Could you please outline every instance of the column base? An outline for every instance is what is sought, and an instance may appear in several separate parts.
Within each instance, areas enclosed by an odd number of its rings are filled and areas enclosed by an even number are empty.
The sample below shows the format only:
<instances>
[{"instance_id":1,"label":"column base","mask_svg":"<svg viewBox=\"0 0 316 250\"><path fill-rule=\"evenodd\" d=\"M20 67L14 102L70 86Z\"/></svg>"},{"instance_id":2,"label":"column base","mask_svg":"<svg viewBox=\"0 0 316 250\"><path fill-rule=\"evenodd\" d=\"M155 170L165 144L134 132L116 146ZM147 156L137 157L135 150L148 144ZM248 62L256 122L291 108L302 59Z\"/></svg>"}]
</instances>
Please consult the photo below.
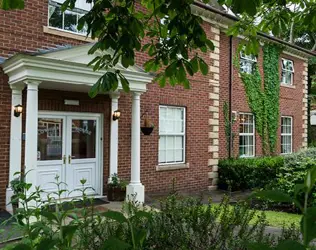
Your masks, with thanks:
<instances>
[{"instance_id":1,"label":"column base","mask_svg":"<svg viewBox=\"0 0 316 250\"><path fill-rule=\"evenodd\" d=\"M13 210L11 202L11 198L13 195L13 190L11 188L7 188L6 191L6 211L7 211L12 214L13 212Z\"/></svg>"},{"instance_id":2,"label":"column base","mask_svg":"<svg viewBox=\"0 0 316 250\"><path fill-rule=\"evenodd\" d=\"M130 183L126 188L126 201L134 201L143 204L145 200L145 187L141 183L137 184L132 184Z\"/></svg>"}]
</instances>

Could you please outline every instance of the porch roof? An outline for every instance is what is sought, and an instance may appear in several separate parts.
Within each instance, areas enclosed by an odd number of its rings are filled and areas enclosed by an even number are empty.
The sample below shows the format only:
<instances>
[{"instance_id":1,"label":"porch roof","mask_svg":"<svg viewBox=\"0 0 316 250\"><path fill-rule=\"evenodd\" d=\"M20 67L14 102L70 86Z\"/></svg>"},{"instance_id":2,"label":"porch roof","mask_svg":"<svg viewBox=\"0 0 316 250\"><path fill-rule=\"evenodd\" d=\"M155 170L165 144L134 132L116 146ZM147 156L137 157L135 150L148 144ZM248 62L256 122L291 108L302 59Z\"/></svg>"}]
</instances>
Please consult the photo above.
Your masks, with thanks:
<instances>
[{"instance_id":1,"label":"porch roof","mask_svg":"<svg viewBox=\"0 0 316 250\"><path fill-rule=\"evenodd\" d=\"M5 74L9 75L9 85L23 85L26 80L41 81L40 88L72 91L83 92L87 92L92 85L106 72L105 70L93 71L92 67L88 67L87 64L96 56L101 54L98 52L93 55L88 55L88 51L94 44L87 44L60 50L53 50L50 52L33 54L17 54L5 61L2 65ZM146 85L152 81L153 77L151 74L145 72L140 67L136 66L125 69L122 65L118 64L115 68L115 70L120 70L129 82L131 91L144 92L146 91ZM120 85L119 90L123 88Z\"/></svg>"}]
</instances>

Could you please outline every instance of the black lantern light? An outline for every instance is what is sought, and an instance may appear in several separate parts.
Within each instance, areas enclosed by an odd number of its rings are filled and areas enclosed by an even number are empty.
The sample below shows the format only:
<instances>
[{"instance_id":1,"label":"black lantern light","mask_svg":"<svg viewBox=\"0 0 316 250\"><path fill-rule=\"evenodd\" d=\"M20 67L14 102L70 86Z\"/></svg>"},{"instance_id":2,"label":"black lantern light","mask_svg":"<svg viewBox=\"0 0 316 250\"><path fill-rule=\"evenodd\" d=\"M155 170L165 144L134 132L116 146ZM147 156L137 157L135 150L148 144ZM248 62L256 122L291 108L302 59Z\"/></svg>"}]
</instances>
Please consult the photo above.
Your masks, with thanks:
<instances>
[{"instance_id":1,"label":"black lantern light","mask_svg":"<svg viewBox=\"0 0 316 250\"><path fill-rule=\"evenodd\" d=\"M19 104L15 106L14 107L14 115L15 117L19 117L22 113L23 109L23 106Z\"/></svg>"}]
</instances>

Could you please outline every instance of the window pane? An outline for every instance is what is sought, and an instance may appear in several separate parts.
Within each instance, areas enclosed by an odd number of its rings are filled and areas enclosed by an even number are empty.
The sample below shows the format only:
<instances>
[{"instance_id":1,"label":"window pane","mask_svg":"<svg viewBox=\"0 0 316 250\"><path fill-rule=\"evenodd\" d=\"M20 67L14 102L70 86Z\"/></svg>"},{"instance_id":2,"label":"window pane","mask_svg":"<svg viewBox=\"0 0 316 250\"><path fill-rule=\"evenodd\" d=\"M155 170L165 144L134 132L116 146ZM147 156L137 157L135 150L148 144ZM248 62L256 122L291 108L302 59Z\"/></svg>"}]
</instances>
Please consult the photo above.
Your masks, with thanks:
<instances>
[{"instance_id":1,"label":"window pane","mask_svg":"<svg viewBox=\"0 0 316 250\"><path fill-rule=\"evenodd\" d=\"M62 128L63 120L61 119L39 118L38 121L38 156L37 156L39 161L52 160L62 160L62 132L63 134Z\"/></svg>"},{"instance_id":2,"label":"window pane","mask_svg":"<svg viewBox=\"0 0 316 250\"><path fill-rule=\"evenodd\" d=\"M63 15L61 10L60 7L49 5L49 26L57 28L62 29L62 17Z\"/></svg>"},{"instance_id":3,"label":"window pane","mask_svg":"<svg viewBox=\"0 0 316 250\"><path fill-rule=\"evenodd\" d=\"M254 134L254 116L250 114L240 114L239 117L240 126L239 129L239 150L240 156L244 157L249 156L247 157L255 155L254 154L254 145L255 141Z\"/></svg>"},{"instance_id":4,"label":"window pane","mask_svg":"<svg viewBox=\"0 0 316 250\"><path fill-rule=\"evenodd\" d=\"M77 32L77 14L73 12L69 11L65 11L64 14L64 29L70 31Z\"/></svg>"},{"instance_id":5,"label":"window pane","mask_svg":"<svg viewBox=\"0 0 316 250\"><path fill-rule=\"evenodd\" d=\"M184 108L176 107L169 107L161 106L159 109L159 133L160 137L159 142L159 163L169 163L184 162L184 137L185 139L184 130Z\"/></svg>"},{"instance_id":6,"label":"window pane","mask_svg":"<svg viewBox=\"0 0 316 250\"><path fill-rule=\"evenodd\" d=\"M165 163L166 161L166 150L159 150L159 163Z\"/></svg>"},{"instance_id":7,"label":"window pane","mask_svg":"<svg viewBox=\"0 0 316 250\"><path fill-rule=\"evenodd\" d=\"M165 150L166 148L166 136L160 136L159 143L159 150Z\"/></svg>"},{"instance_id":8,"label":"window pane","mask_svg":"<svg viewBox=\"0 0 316 250\"><path fill-rule=\"evenodd\" d=\"M96 121L94 120L72 120L72 158L75 159L91 158L95 158L96 146Z\"/></svg>"}]
</instances>

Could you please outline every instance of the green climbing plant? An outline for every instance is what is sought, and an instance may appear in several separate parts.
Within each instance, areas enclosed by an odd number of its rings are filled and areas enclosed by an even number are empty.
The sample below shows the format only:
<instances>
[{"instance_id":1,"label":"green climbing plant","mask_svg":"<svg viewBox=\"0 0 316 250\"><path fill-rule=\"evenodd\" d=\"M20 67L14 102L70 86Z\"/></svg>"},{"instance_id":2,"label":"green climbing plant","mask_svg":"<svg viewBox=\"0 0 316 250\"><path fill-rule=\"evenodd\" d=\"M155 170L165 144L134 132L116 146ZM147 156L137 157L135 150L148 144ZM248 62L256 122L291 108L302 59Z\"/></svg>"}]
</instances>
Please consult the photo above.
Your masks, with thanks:
<instances>
[{"instance_id":1,"label":"green climbing plant","mask_svg":"<svg viewBox=\"0 0 316 250\"><path fill-rule=\"evenodd\" d=\"M266 44L263 48L263 59L264 81L265 103L266 116L267 126L269 145L269 149L271 153L274 153L275 151L277 139L277 133L279 122L279 112L280 114L279 107L280 86L279 69L279 59L281 48L278 46L271 44Z\"/></svg>"},{"instance_id":2,"label":"green climbing plant","mask_svg":"<svg viewBox=\"0 0 316 250\"><path fill-rule=\"evenodd\" d=\"M279 97L280 91L279 68L279 56L281 51L280 47L273 44L265 44L263 47L263 63L264 79L262 85L262 78L259 71L258 65L254 65L253 74L241 73L241 78L244 84L248 104L255 117L256 130L261 138L262 140L262 146L263 154L273 154L276 148L277 134L279 119Z\"/></svg>"}]
</instances>

